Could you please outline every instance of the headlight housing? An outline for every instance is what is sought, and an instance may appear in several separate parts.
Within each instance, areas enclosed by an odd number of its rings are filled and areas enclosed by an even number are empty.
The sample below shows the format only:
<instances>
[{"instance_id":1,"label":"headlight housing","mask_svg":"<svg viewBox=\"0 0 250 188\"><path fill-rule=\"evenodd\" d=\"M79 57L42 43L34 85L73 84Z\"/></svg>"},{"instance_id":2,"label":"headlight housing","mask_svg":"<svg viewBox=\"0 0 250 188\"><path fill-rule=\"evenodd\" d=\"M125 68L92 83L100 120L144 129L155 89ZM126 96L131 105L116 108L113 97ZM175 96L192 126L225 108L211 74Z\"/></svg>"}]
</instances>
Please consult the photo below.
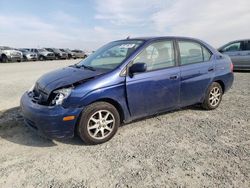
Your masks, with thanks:
<instances>
[{"instance_id":1,"label":"headlight housing","mask_svg":"<svg viewBox=\"0 0 250 188\"><path fill-rule=\"evenodd\" d=\"M34 88L35 88L35 84L33 85L32 86L28 91L28 93L33 92Z\"/></svg>"},{"instance_id":2,"label":"headlight housing","mask_svg":"<svg viewBox=\"0 0 250 188\"><path fill-rule=\"evenodd\" d=\"M6 56L7 55L11 55L11 52L9 51L5 51Z\"/></svg>"},{"instance_id":3,"label":"headlight housing","mask_svg":"<svg viewBox=\"0 0 250 188\"><path fill-rule=\"evenodd\" d=\"M73 88L62 88L64 89L60 89L53 92L55 95L55 97L52 101L52 105L61 105L66 98L68 98L68 97L71 93Z\"/></svg>"}]
</instances>

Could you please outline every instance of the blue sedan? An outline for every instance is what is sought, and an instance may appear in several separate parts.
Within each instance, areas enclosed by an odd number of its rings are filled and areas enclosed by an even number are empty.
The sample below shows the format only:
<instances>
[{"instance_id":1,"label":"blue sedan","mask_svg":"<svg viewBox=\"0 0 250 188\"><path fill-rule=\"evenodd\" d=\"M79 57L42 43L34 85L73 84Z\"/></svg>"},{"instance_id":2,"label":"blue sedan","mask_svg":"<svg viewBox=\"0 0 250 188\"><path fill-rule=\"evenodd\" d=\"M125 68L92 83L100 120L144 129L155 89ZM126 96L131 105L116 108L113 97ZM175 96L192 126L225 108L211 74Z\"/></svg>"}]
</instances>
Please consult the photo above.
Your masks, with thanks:
<instances>
[{"instance_id":1,"label":"blue sedan","mask_svg":"<svg viewBox=\"0 0 250 188\"><path fill-rule=\"evenodd\" d=\"M130 122L137 119L199 103L201 107L208 110L216 109L219 105L222 99L223 94L227 92L232 85L233 81L233 66L229 57L222 54L209 45L198 39L179 37L154 37L152 38L137 38L114 41L102 47L87 58L74 65L50 72L42 76L29 91L25 92L21 99L21 107L25 122L30 127L41 134L51 138L69 138L74 136L74 133L78 133L82 140L89 144L99 144L110 140L116 133L120 124Z\"/></svg>"}]
</instances>

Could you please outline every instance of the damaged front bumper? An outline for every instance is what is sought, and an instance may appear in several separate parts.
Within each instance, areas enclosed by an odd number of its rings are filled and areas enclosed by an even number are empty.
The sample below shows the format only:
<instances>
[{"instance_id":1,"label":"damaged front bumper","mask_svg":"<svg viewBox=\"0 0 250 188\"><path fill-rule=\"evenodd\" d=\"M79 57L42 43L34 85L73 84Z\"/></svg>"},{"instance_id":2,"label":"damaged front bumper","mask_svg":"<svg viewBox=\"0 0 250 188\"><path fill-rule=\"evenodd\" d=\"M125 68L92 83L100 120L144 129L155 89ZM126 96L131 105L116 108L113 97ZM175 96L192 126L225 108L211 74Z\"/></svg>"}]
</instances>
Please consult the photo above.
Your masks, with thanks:
<instances>
[{"instance_id":1,"label":"damaged front bumper","mask_svg":"<svg viewBox=\"0 0 250 188\"><path fill-rule=\"evenodd\" d=\"M27 93L23 93L25 94L22 96L20 104L22 113L24 118L25 124L40 134L41 134L48 138L55 139L53 138L59 139L72 138L74 135L75 125L76 127L78 117L82 110L82 108L65 108L60 105L56 106L47 106L38 104L33 102L31 97L29 97ZM67 116L75 116L74 120L68 121L63 121L63 118Z\"/></svg>"}]
</instances>

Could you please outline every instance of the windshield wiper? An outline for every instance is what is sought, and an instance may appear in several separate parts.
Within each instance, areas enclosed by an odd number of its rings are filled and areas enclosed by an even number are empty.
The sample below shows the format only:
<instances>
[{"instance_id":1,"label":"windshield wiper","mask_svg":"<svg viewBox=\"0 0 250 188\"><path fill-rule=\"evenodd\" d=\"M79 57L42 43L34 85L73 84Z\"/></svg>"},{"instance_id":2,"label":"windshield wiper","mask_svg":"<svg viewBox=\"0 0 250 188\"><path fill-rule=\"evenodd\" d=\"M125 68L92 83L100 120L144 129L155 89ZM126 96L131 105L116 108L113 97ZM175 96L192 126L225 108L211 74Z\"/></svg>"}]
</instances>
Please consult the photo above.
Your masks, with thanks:
<instances>
[{"instance_id":1,"label":"windshield wiper","mask_svg":"<svg viewBox=\"0 0 250 188\"><path fill-rule=\"evenodd\" d=\"M96 70L93 68L93 67L85 65L84 66L83 64L79 66L86 68L84 69L88 69L94 71Z\"/></svg>"},{"instance_id":2,"label":"windshield wiper","mask_svg":"<svg viewBox=\"0 0 250 188\"><path fill-rule=\"evenodd\" d=\"M88 69L92 71L96 71L93 67L85 65L74 64L74 65L69 66L71 67L80 68L84 67L82 68Z\"/></svg>"}]
</instances>

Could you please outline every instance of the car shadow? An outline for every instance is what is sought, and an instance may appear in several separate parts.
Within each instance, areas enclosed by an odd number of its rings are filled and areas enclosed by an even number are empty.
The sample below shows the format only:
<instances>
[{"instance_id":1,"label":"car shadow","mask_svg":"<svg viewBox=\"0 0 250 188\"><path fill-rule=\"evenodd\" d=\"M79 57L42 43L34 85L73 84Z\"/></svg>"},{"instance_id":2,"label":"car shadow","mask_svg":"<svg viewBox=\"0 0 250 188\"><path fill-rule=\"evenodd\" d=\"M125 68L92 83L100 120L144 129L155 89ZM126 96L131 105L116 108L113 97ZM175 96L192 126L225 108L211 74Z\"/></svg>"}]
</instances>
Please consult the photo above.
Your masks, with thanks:
<instances>
[{"instance_id":1,"label":"car shadow","mask_svg":"<svg viewBox=\"0 0 250 188\"><path fill-rule=\"evenodd\" d=\"M14 143L22 145L30 146L35 147L52 147L57 145L57 142L60 142L64 144L77 145L84 145L84 144L79 137L75 137L71 139L61 140L51 140L41 136L36 133L26 126L22 117L20 108L19 107L15 107L4 111L0 111L0 138L8 141Z\"/></svg>"},{"instance_id":2,"label":"car shadow","mask_svg":"<svg viewBox=\"0 0 250 188\"><path fill-rule=\"evenodd\" d=\"M57 146L58 141L59 142L65 144L73 145L77 145L81 146L86 145L78 136L76 136L70 139L58 140L51 140L47 138L41 136L26 126L22 117L20 108L19 107L15 107L8 110L2 111L0 111L0 138L16 144L24 145L34 147L50 147ZM193 105L195 106L191 106L179 109L150 116L143 118L141 118L131 122L123 124L122 126L125 126L139 121L157 117L157 116L166 114L170 114L177 111L188 110L201 111L205 111L198 105Z\"/></svg>"}]
</instances>

